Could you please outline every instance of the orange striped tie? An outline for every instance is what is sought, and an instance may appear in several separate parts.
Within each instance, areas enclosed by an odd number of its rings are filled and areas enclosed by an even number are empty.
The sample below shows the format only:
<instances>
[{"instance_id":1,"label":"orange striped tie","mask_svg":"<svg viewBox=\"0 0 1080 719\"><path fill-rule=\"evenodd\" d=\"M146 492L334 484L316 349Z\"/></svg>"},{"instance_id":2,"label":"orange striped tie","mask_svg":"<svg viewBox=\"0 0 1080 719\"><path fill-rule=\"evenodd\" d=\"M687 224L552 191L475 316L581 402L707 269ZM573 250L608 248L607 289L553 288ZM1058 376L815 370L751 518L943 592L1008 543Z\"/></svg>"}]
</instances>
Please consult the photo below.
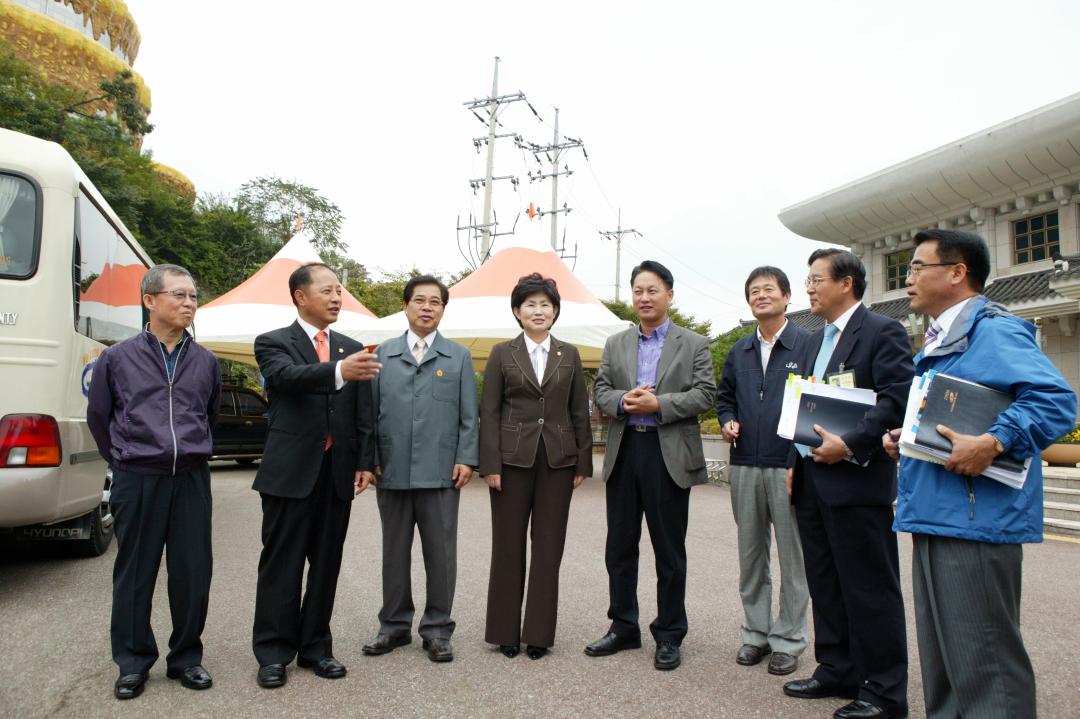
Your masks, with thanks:
<instances>
[{"instance_id":1,"label":"orange striped tie","mask_svg":"<svg viewBox=\"0 0 1080 719\"><path fill-rule=\"evenodd\" d=\"M327 339L327 332L323 331L319 331L315 336L316 346L316 353L319 360L324 363L329 361L330 354ZM326 440L325 449L329 449L332 445L332 437L328 434Z\"/></svg>"}]
</instances>

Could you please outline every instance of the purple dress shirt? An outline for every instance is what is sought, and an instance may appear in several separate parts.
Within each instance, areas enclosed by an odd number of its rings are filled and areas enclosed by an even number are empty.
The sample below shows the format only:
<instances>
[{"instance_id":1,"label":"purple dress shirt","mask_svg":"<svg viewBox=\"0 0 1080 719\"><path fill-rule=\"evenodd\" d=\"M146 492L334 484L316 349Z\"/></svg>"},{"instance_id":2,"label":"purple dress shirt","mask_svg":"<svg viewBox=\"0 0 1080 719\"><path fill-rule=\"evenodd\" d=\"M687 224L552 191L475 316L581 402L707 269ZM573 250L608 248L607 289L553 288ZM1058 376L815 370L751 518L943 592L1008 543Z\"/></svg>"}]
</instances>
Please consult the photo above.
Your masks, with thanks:
<instances>
[{"instance_id":1,"label":"purple dress shirt","mask_svg":"<svg viewBox=\"0 0 1080 719\"><path fill-rule=\"evenodd\" d=\"M655 388L658 365L659 360L671 322L670 317L649 336L643 334L639 324L638 331L638 343L636 387L644 385ZM654 426L658 424L657 414L630 414L627 424L650 426Z\"/></svg>"}]
</instances>

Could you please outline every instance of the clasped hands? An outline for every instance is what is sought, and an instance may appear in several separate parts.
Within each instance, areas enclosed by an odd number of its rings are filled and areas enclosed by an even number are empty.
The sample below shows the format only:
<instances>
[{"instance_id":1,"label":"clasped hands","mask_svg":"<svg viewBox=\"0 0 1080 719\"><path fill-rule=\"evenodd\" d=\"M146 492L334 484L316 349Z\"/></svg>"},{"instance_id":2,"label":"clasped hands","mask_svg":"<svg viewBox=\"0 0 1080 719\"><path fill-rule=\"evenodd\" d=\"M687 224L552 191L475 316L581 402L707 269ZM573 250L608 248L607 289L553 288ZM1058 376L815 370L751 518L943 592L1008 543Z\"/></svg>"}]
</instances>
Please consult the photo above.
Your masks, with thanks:
<instances>
[{"instance_id":1,"label":"clasped hands","mask_svg":"<svg viewBox=\"0 0 1080 719\"><path fill-rule=\"evenodd\" d=\"M342 360L340 365L342 378L347 381L365 381L373 379L378 373L382 366L375 354L366 350L362 350L349 355Z\"/></svg>"},{"instance_id":2,"label":"clasped hands","mask_svg":"<svg viewBox=\"0 0 1080 719\"><path fill-rule=\"evenodd\" d=\"M989 467L998 455L996 441L993 435L986 433L977 436L957 433L946 426L938 424L936 429L942 436L951 442L952 450L944 466L948 470L965 476L978 477ZM892 459L899 459L899 439L902 429L894 429L884 434L882 438L883 448Z\"/></svg>"},{"instance_id":3,"label":"clasped hands","mask_svg":"<svg viewBox=\"0 0 1080 719\"><path fill-rule=\"evenodd\" d=\"M655 388L646 384L642 384L624 394L622 398L622 407L624 412L630 414L655 414L660 411L660 407L658 399L655 394Z\"/></svg>"}]
</instances>

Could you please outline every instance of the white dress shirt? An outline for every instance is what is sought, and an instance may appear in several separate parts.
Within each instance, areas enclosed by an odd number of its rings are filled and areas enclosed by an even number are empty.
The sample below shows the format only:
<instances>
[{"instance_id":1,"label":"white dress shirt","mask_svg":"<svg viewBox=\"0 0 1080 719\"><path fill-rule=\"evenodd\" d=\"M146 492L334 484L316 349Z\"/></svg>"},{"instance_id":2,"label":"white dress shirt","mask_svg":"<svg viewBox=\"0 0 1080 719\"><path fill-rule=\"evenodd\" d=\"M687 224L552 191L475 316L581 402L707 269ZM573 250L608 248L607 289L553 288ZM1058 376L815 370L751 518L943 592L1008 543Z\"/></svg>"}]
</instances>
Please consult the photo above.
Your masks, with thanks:
<instances>
[{"instance_id":1,"label":"white dress shirt","mask_svg":"<svg viewBox=\"0 0 1080 719\"><path fill-rule=\"evenodd\" d=\"M949 333L953 324L971 298L969 297L953 305L945 310L936 318L932 321L938 326L939 331L934 340L923 347L922 352L926 354L935 349L941 344Z\"/></svg>"},{"instance_id":2,"label":"white dress shirt","mask_svg":"<svg viewBox=\"0 0 1080 719\"><path fill-rule=\"evenodd\" d=\"M317 342L315 338L316 334L321 331L325 331L327 334L326 342L329 349L329 328L322 330L307 322L302 318L298 317L297 321L301 328L305 331L317 353ZM340 360L335 363L335 388L338 390L342 389L345 383L341 373Z\"/></svg>"},{"instance_id":3,"label":"white dress shirt","mask_svg":"<svg viewBox=\"0 0 1080 719\"><path fill-rule=\"evenodd\" d=\"M532 340L525 333L524 338L527 351L530 357L538 382L542 383L547 362L547 357L550 350L550 345L551 337L549 333L542 343L537 343Z\"/></svg>"},{"instance_id":4,"label":"white dress shirt","mask_svg":"<svg viewBox=\"0 0 1080 719\"><path fill-rule=\"evenodd\" d=\"M407 332L407 336L406 338L408 351L415 356L416 344L418 340L423 339L425 343L425 357L430 350L433 342L438 331L434 331L423 337L413 332L411 328Z\"/></svg>"},{"instance_id":5,"label":"white dress shirt","mask_svg":"<svg viewBox=\"0 0 1080 719\"><path fill-rule=\"evenodd\" d=\"M757 331L757 335L761 348L761 359L763 372L767 372L767 367L775 344L779 337L788 325L788 321L786 317L784 322L780 329L774 335L772 341L765 340L761 332L759 324Z\"/></svg>"}]
</instances>

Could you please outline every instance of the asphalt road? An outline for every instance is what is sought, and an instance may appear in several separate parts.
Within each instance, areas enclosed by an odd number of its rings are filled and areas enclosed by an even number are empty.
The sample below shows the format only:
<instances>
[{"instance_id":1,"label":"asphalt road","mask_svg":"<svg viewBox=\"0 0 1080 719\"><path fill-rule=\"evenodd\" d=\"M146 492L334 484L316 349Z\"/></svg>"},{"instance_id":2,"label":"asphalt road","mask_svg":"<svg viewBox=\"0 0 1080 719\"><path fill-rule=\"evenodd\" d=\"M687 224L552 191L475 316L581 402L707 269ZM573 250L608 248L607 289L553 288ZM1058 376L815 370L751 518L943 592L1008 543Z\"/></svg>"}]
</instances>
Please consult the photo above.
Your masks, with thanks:
<instances>
[{"instance_id":1,"label":"asphalt road","mask_svg":"<svg viewBox=\"0 0 1080 719\"><path fill-rule=\"evenodd\" d=\"M792 700L781 693L783 679L769 675L764 664L749 669L735 664L741 618L734 525L727 490L710 486L693 489L690 512L688 605L690 632L683 646L683 666L674 673L652 669L653 644L608 658L586 658L581 648L606 630L607 581L603 561L605 529L603 488L599 481L587 481L574 497L562 576L560 615L556 646L548 657L534 663L523 654L510 661L482 641L490 550L489 509L486 486L476 480L464 490L461 505L454 663L438 665L429 662L417 642L383 657L363 657L359 647L375 634L380 598L380 532L374 493L366 493L355 501L333 624L336 656L349 667L348 677L331 682L290 665L288 686L272 691L257 688L250 642L259 541L260 504L250 487L253 471L224 463L213 467L215 568L209 617L204 635L206 665L216 682L210 691L192 692L165 678L163 659L153 668L144 696L129 702L116 702L111 693L117 670L110 657L108 633L113 550L99 559L68 560L37 551L6 552L0 567L0 716L260 717L481 717L542 716L697 717L829 717L842 700ZM1039 715L1060 719L1079 717L1080 637L1080 544L1052 541L1025 548L1023 627L1038 679ZM902 574L908 608L912 717L923 715L910 586L910 537L901 537ZM643 538L640 597L644 631L655 612L654 569L647 538ZM159 579L153 623L164 655L170 629L163 567ZM423 577L418 539L414 549L414 592L422 608ZM794 677L807 676L813 667L809 651Z\"/></svg>"}]
</instances>

